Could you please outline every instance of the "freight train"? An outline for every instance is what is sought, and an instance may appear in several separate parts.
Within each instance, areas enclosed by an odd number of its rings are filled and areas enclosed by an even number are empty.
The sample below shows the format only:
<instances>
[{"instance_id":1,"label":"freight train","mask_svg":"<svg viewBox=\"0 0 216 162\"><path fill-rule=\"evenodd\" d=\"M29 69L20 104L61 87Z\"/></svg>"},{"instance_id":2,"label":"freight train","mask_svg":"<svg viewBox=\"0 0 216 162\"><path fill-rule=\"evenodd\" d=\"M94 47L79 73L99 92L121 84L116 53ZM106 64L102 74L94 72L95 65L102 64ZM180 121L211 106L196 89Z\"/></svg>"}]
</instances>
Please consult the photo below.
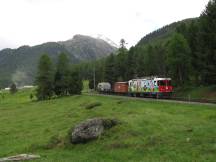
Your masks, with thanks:
<instances>
[{"instance_id":1,"label":"freight train","mask_svg":"<svg viewBox=\"0 0 216 162\"><path fill-rule=\"evenodd\" d=\"M136 97L146 97L165 98L170 98L172 94L173 90L173 86L171 84L171 78L148 77L147 77L143 78L135 79L133 79L126 82L115 82L111 87L111 84L107 82L103 82L98 84L97 89L99 93L108 93L120 95L126 95Z\"/></svg>"}]
</instances>

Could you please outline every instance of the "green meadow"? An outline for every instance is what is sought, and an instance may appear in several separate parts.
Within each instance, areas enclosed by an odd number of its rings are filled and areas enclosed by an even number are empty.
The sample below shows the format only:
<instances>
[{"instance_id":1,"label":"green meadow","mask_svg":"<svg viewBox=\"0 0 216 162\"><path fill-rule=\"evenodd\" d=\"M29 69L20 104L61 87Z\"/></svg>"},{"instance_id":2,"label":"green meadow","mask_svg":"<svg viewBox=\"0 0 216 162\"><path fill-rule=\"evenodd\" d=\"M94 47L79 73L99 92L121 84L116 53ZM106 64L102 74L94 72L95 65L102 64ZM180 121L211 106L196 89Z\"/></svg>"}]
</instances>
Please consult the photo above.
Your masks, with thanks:
<instances>
[{"instance_id":1,"label":"green meadow","mask_svg":"<svg viewBox=\"0 0 216 162\"><path fill-rule=\"evenodd\" d=\"M31 101L29 97L31 90L26 91L21 91L13 95L6 93L4 99L0 97L0 157L10 156L22 153L29 153L38 154L42 157L36 161L47 162L45 161L56 162L87 161L94 162L124 161L168 162L213 162L216 158L216 106L173 103L160 102L155 100L151 101L131 100L123 98L117 98L101 96L91 96L86 94L60 98L41 102ZM70 144L69 135L70 130L77 124L87 119L95 117L113 118L119 120L120 124L108 130L98 139L85 144ZM90 103L94 106L95 102L97 106L90 109L86 109Z\"/></svg>"}]
</instances>

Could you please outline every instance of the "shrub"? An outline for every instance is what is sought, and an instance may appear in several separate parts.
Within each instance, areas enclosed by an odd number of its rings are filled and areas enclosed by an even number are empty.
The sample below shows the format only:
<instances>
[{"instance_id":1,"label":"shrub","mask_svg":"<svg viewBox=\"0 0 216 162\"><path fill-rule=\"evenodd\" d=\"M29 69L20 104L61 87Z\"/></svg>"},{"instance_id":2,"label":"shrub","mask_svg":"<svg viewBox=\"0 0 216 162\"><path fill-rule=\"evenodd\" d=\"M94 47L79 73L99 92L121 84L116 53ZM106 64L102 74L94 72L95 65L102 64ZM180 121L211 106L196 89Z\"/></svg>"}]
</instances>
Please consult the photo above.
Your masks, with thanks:
<instances>
[{"instance_id":1,"label":"shrub","mask_svg":"<svg viewBox=\"0 0 216 162\"><path fill-rule=\"evenodd\" d=\"M12 85L11 83L10 89L10 93L13 94L17 92L17 88L15 83L13 83Z\"/></svg>"}]
</instances>

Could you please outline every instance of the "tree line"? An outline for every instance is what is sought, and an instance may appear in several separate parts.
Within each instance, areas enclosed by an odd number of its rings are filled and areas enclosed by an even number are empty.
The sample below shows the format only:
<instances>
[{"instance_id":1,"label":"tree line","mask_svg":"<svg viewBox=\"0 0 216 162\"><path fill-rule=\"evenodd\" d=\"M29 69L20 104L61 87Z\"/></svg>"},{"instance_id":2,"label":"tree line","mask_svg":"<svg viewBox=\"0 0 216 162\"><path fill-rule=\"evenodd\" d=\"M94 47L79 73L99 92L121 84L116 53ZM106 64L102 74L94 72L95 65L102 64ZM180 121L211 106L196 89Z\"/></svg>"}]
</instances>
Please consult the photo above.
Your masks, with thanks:
<instances>
[{"instance_id":1,"label":"tree line","mask_svg":"<svg viewBox=\"0 0 216 162\"><path fill-rule=\"evenodd\" d=\"M56 65L52 62L48 55L45 54L41 56L41 57L38 64L38 70L36 78L36 83L37 87L36 92L36 96L38 100L43 100L50 99L54 96L64 96L69 95L80 94L82 89L82 80L76 68L71 68L70 62L66 54L62 53L58 56L58 59Z\"/></svg>"},{"instance_id":2,"label":"tree line","mask_svg":"<svg viewBox=\"0 0 216 162\"><path fill-rule=\"evenodd\" d=\"M120 47L116 53L114 53L107 57L99 60L88 62L84 62L74 65L70 65L66 55L62 54L60 55L55 69L51 61L45 54L40 60L36 82L38 86L37 91L37 98L42 100L45 99L50 98L54 95L61 96L81 93L82 85L81 79L89 80L89 86L92 90L99 82L109 82L112 84L117 81L127 81L134 78L139 78L145 76L171 77L173 81L173 86L195 85L193 86L206 85L211 85L216 83L216 0L210 0L204 11L201 13L200 17L189 21L184 21L179 24L175 24L175 31L167 37L159 40L153 39L153 41L141 41L136 46L132 47L128 50L125 46L125 41L123 38L120 42Z\"/></svg>"},{"instance_id":3,"label":"tree line","mask_svg":"<svg viewBox=\"0 0 216 162\"><path fill-rule=\"evenodd\" d=\"M131 79L146 76L150 76L155 75L163 77L171 77L175 86L192 85L196 86L203 85L210 85L216 83L216 0L210 0L204 11L201 13L200 17L190 21L182 22L178 25L175 24L175 30L169 38L150 42L138 43L135 47L131 47L128 51L125 47L125 41L122 39L120 43L120 49L114 54L112 54L106 58L96 61L82 63L74 66L78 68L82 78L90 80L90 88L93 88L93 77L95 73L96 84L103 81L112 83L119 81L127 81Z\"/></svg>"}]
</instances>

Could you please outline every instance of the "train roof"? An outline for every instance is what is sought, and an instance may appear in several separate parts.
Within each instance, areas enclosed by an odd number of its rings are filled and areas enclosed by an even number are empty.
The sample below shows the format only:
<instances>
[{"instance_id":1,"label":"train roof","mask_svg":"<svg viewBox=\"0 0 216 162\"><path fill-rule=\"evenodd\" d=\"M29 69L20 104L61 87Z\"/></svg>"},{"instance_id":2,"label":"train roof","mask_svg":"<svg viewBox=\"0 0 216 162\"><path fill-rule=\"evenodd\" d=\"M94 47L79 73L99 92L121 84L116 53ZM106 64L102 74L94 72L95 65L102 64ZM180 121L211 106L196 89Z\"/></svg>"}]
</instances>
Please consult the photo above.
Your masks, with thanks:
<instances>
[{"instance_id":1,"label":"train roof","mask_svg":"<svg viewBox=\"0 0 216 162\"><path fill-rule=\"evenodd\" d=\"M117 83L122 84L129 83L127 81L125 82L114 82Z\"/></svg>"},{"instance_id":2,"label":"train roof","mask_svg":"<svg viewBox=\"0 0 216 162\"><path fill-rule=\"evenodd\" d=\"M111 84L108 82L100 82L99 84L98 82L98 86L100 83L100 85L103 84L101 85L107 84Z\"/></svg>"},{"instance_id":3,"label":"train roof","mask_svg":"<svg viewBox=\"0 0 216 162\"><path fill-rule=\"evenodd\" d=\"M154 78L154 80L171 80L171 78Z\"/></svg>"},{"instance_id":4,"label":"train roof","mask_svg":"<svg viewBox=\"0 0 216 162\"><path fill-rule=\"evenodd\" d=\"M160 80L171 80L171 78L160 78L156 77L152 78L148 77L143 78L132 79L129 81L142 80L157 80L155 81Z\"/></svg>"}]
</instances>

